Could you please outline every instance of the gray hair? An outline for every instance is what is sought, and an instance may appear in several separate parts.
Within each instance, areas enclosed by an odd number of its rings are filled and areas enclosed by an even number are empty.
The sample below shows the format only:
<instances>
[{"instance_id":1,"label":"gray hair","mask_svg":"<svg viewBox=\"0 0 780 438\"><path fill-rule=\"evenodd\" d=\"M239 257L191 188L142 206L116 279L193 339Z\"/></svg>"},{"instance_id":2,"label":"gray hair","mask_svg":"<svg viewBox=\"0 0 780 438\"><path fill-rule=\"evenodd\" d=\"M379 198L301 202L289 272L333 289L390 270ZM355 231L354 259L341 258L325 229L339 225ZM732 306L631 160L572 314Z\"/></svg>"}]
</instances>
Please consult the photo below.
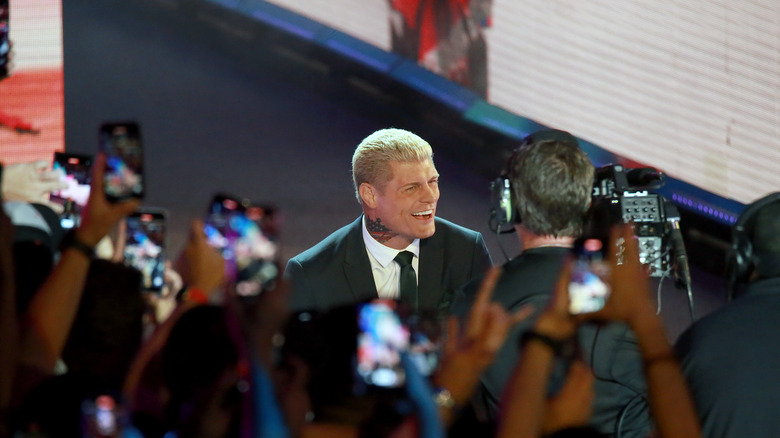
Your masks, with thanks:
<instances>
[{"instance_id":1,"label":"gray hair","mask_svg":"<svg viewBox=\"0 0 780 438\"><path fill-rule=\"evenodd\" d=\"M578 146L565 142L553 140L547 140L529 144L515 152L510 161L509 173L517 207L524 226L536 235L546 235L576 237L582 233L586 212L590 203L595 169L588 157Z\"/></svg>"}]
</instances>

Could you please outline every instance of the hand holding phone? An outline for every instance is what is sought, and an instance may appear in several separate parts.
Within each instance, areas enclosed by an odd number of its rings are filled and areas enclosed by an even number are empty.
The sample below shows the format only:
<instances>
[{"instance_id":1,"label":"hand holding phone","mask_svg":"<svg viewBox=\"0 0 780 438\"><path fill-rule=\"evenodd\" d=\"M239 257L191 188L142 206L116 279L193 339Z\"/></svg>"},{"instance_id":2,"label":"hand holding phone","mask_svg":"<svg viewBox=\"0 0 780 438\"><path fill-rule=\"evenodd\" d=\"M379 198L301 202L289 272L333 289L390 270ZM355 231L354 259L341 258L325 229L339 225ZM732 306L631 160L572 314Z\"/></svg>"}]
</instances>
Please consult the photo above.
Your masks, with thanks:
<instances>
[{"instance_id":1,"label":"hand holding phone","mask_svg":"<svg viewBox=\"0 0 780 438\"><path fill-rule=\"evenodd\" d=\"M99 150L105 154L106 159L103 177L104 181L104 192L107 199L111 202L117 202L132 198L142 198L144 194L143 150L139 125L134 122L124 122L120 123L104 123L99 129Z\"/></svg>"},{"instance_id":2,"label":"hand holding phone","mask_svg":"<svg viewBox=\"0 0 780 438\"><path fill-rule=\"evenodd\" d=\"M143 285L146 290L161 291L164 284L165 276L166 248L165 244L166 234L166 216L165 210L145 208L137 211L126 218L126 230L124 252L124 263L137 269L143 274Z\"/></svg>"},{"instance_id":3,"label":"hand holding phone","mask_svg":"<svg viewBox=\"0 0 780 438\"><path fill-rule=\"evenodd\" d=\"M403 386L405 379L405 374L401 358L401 354L409 349L410 334L408 328L403 325L396 309L397 302L379 299L358 305L357 312L358 327L357 350L357 373L365 383L371 386L389 388L397 388Z\"/></svg>"},{"instance_id":4,"label":"hand holding phone","mask_svg":"<svg viewBox=\"0 0 780 438\"><path fill-rule=\"evenodd\" d=\"M273 287L279 272L276 262L278 258L278 245L263 234L258 224L248 213L249 202L226 194L216 194L211 201L204 224L204 231L211 245L220 250L225 260L226 276L229 282L234 284L236 293L241 297L253 297L261 294L263 290Z\"/></svg>"}]
</instances>

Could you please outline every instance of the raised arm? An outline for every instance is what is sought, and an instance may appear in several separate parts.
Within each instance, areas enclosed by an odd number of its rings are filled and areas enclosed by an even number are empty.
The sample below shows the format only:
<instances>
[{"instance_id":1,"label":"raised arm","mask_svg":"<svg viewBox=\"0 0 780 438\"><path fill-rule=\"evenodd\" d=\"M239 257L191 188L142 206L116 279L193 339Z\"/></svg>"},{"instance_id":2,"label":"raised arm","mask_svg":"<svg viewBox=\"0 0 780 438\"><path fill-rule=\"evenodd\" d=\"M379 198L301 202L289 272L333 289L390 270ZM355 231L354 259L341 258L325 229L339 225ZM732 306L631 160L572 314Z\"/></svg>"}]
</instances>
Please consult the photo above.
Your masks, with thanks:
<instances>
[{"instance_id":1,"label":"raised arm","mask_svg":"<svg viewBox=\"0 0 780 438\"><path fill-rule=\"evenodd\" d=\"M481 285L474 303L469 312L465 328L460 334L456 317L449 317L449 331L441 366L432 379L436 386L446 389L451 397L451 408L442 407L440 411L446 424L452 421L452 410L457 410L465 404L473 394L481 374L493 361L495 355L502 345L510 328L531 314L532 309L526 306L513 314L507 314L501 305L491 301L492 292L501 273L501 268L495 267L489 269Z\"/></svg>"},{"instance_id":2,"label":"raised arm","mask_svg":"<svg viewBox=\"0 0 780 438\"><path fill-rule=\"evenodd\" d=\"M610 247L612 273L611 282L611 294L603 310L585 318L614 320L626 322L637 336L640 352L642 356L651 412L657 428L657 436L665 438L682 437L693 438L700 436L700 427L689 391L676 358L665 334L662 322L656 314L651 298L647 276L639 261L637 244L631 225L621 225L613 229Z\"/></svg>"},{"instance_id":3,"label":"raised arm","mask_svg":"<svg viewBox=\"0 0 780 438\"><path fill-rule=\"evenodd\" d=\"M566 263L555 289L547 306L537 319L532 330L524 335L521 358L516 367L504 393L497 437L502 438L518 437L523 438L540 437L546 425L548 433L563 427L580 426L587 424L591 410L589 404L570 405L569 398L563 397L556 402L570 406L564 419L552 418L548 412L547 388L555 361L563 346L573 338L576 330L576 323L568 311L568 285L571 269L570 264ZM571 396L580 401L578 389L584 389L586 401L589 390L592 398L592 389L587 387L588 375L584 365L578 362L572 375L575 379L569 381L561 392L562 396ZM550 409L556 414L562 411L555 409Z\"/></svg>"},{"instance_id":4,"label":"raised arm","mask_svg":"<svg viewBox=\"0 0 780 438\"><path fill-rule=\"evenodd\" d=\"M51 373L63 349L76 314L87 274L95 246L113 227L118 221L136 209L139 204L139 200L129 200L114 204L107 202L103 190L103 166L106 158L100 154L96 161L89 201L84 211L81 224L62 251L60 260L32 299L24 321L21 340L21 363L34 367L45 373Z\"/></svg>"}]
</instances>

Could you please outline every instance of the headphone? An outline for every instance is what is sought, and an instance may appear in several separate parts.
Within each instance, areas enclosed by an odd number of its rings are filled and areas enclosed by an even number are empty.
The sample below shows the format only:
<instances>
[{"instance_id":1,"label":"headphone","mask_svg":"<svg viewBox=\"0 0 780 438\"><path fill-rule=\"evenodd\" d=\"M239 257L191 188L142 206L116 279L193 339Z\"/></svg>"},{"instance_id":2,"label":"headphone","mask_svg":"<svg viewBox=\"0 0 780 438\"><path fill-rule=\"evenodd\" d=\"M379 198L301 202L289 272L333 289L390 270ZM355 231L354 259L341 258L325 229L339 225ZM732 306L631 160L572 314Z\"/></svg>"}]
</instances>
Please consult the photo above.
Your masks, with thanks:
<instances>
[{"instance_id":1,"label":"headphone","mask_svg":"<svg viewBox=\"0 0 780 438\"><path fill-rule=\"evenodd\" d=\"M756 267L757 259L753 248L752 239L755 223L755 219L760 210L769 205L780 201L780 192L775 192L755 201L746 208L740 215L732 231L732 244L727 256L727 261L726 265L728 284L728 299L731 300L734 295L734 290L737 283L746 282L752 270Z\"/></svg>"},{"instance_id":2,"label":"headphone","mask_svg":"<svg viewBox=\"0 0 780 438\"><path fill-rule=\"evenodd\" d=\"M525 137L518 147L514 149L505 166L500 176L490 183L491 203L489 222L491 229L498 232L510 232L515 224L521 223L521 217L513 199L513 189L511 183L510 176L519 152L524 149L534 144L546 142L560 142L579 148L578 140L570 133L562 130L549 129L533 133Z\"/></svg>"}]
</instances>

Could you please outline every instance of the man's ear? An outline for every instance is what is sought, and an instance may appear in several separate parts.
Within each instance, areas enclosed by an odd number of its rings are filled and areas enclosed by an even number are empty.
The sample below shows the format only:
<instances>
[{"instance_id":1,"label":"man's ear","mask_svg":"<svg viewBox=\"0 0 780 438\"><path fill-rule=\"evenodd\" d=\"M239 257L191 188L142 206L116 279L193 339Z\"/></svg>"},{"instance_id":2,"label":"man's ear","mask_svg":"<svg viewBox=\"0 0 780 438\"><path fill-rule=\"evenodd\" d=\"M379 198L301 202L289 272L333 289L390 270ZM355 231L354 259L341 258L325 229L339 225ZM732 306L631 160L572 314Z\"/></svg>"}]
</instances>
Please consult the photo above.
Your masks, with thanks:
<instances>
[{"instance_id":1,"label":"man's ear","mask_svg":"<svg viewBox=\"0 0 780 438\"><path fill-rule=\"evenodd\" d=\"M376 208L377 204L377 189L368 183L365 182L360 185L359 189L359 193L362 200L364 206L372 209Z\"/></svg>"}]
</instances>

